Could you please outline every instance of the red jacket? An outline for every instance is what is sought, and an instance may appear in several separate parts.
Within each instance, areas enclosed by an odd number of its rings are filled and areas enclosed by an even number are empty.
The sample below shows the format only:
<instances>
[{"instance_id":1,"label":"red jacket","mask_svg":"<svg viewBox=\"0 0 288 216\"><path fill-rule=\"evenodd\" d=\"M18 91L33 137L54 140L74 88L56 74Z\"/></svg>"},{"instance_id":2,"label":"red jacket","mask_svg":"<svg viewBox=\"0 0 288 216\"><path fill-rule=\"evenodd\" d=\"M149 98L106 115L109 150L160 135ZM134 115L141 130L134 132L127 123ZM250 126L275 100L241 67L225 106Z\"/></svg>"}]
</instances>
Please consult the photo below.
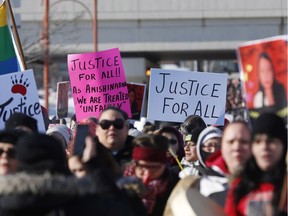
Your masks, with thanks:
<instances>
[{"instance_id":1,"label":"red jacket","mask_svg":"<svg viewBox=\"0 0 288 216\"><path fill-rule=\"evenodd\" d=\"M236 186L240 181L239 177L238 179L237 179L233 182L232 186L228 192L225 205L225 211L227 215L232 216L258 215L272 215L273 213L272 201L273 195L274 186L270 183L266 183L264 182L259 185L256 189L252 191L247 195L243 197L242 198L239 203L235 204L234 199L233 191Z\"/></svg>"}]
</instances>

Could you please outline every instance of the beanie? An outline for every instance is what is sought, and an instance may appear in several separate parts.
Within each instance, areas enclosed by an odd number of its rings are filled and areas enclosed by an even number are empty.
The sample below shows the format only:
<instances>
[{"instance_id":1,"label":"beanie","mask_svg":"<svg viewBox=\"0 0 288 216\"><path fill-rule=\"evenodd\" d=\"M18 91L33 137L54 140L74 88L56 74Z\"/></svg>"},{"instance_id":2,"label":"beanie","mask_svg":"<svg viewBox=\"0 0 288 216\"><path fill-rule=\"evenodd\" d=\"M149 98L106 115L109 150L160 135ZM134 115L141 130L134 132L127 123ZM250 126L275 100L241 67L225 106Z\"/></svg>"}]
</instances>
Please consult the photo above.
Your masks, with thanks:
<instances>
[{"instance_id":1,"label":"beanie","mask_svg":"<svg viewBox=\"0 0 288 216\"><path fill-rule=\"evenodd\" d=\"M19 135L18 137L18 134L10 131L1 131L0 134L0 141L2 144L5 143L9 144L16 145L16 143L18 139Z\"/></svg>"},{"instance_id":2,"label":"beanie","mask_svg":"<svg viewBox=\"0 0 288 216\"><path fill-rule=\"evenodd\" d=\"M211 154L212 153L208 153L204 152L201 148L201 145L207 141L208 140L212 138L221 138L223 134L221 130L213 126L208 126L210 127L205 128L200 134L198 138L196 146L197 150L197 155L200 163L206 168L205 161Z\"/></svg>"},{"instance_id":3,"label":"beanie","mask_svg":"<svg viewBox=\"0 0 288 216\"><path fill-rule=\"evenodd\" d=\"M180 129L183 134L187 134L191 132L191 131L197 127L206 127L206 123L204 121L200 116L196 115L192 115L188 116L180 126Z\"/></svg>"},{"instance_id":4,"label":"beanie","mask_svg":"<svg viewBox=\"0 0 288 216\"><path fill-rule=\"evenodd\" d=\"M39 134L33 133L35 134L29 134L21 138L17 141L16 150L17 151L16 158L19 162L19 170L24 171L30 173L34 173L38 174L43 173L48 171L51 173L68 173L66 161L66 156L63 148L61 144L58 140L51 136L44 134Z\"/></svg>"},{"instance_id":5,"label":"beanie","mask_svg":"<svg viewBox=\"0 0 288 216\"><path fill-rule=\"evenodd\" d=\"M23 113L13 113L6 122L5 125L5 129L8 130L13 130L18 126L25 126L29 128L34 132L38 132L37 121L37 120Z\"/></svg>"},{"instance_id":6,"label":"beanie","mask_svg":"<svg viewBox=\"0 0 288 216\"><path fill-rule=\"evenodd\" d=\"M50 135L54 133L59 133L64 139L66 143L65 144L66 147L69 143L69 141L71 137L71 131L66 125L60 124L50 124L48 130L46 132L47 135Z\"/></svg>"},{"instance_id":7,"label":"beanie","mask_svg":"<svg viewBox=\"0 0 288 216\"><path fill-rule=\"evenodd\" d=\"M201 127L198 127L194 129L189 134L185 136L185 141L184 139L185 143L187 141L191 141L195 143L196 145L199 136L200 134L205 128Z\"/></svg>"},{"instance_id":8,"label":"beanie","mask_svg":"<svg viewBox=\"0 0 288 216\"><path fill-rule=\"evenodd\" d=\"M283 143L286 147L287 143L287 130L285 126L285 124L282 118L273 113L265 113L261 115L254 121L252 133L252 137L255 138L255 135L260 134L266 134L271 137L275 138L279 138Z\"/></svg>"}]
</instances>

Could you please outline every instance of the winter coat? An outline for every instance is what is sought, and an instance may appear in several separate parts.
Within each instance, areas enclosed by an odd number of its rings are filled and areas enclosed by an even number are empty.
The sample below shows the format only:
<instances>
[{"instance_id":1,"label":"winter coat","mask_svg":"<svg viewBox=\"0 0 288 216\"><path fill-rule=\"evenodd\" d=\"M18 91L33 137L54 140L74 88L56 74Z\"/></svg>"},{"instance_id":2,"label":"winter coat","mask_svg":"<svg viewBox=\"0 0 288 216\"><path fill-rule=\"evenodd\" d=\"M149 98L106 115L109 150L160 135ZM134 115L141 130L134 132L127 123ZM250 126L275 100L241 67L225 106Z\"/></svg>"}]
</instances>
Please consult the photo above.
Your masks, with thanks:
<instances>
[{"instance_id":1,"label":"winter coat","mask_svg":"<svg viewBox=\"0 0 288 216\"><path fill-rule=\"evenodd\" d=\"M115 154L113 154L113 157L119 165L123 168L132 160L132 156L133 146L132 142L134 138L135 137L131 137L133 136L128 135L126 140L124 148L119 151ZM96 144L101 144L103 147L104 145L100 143L97 137L95 139Z\"/></svg>"},{"instance_id":2,"label":"winter coat","mask_svg":"<svg viewBox=\"0 0 288 216\"><path fill-rule=\"evenodd\" d=\"M0 216L6 216L28 215L31 216L57 215L70 216L83 215L87 216L92 215L118 215L134 215L130 207L126 196L116 186L106 175L104 171L96 171L92 177L90 177L79 179L71 176L57 175L53 175L48 172L41 174L28 174L23 172L12 175L0 177Z\"/></svg>"},{"instance_id":3,"label":"winter coat","mask_svg":"<svg viewBox=\"0 0 288 216\"><path fill-rule=\"evenodd\" d=\"M234 216L255 215L266 215L267 212L273 212L272 202L274 187L274 185L270 183L264 182L261 183L256 189L252 191L247 195L242 198L237 205L235 205L233 191L233 187L234 189L238 183L239 185L239 179L238 179L233 182L233 185L229 191L227 197L225 205L225 212L230 216Z\"/></svg>"}]
</instances>

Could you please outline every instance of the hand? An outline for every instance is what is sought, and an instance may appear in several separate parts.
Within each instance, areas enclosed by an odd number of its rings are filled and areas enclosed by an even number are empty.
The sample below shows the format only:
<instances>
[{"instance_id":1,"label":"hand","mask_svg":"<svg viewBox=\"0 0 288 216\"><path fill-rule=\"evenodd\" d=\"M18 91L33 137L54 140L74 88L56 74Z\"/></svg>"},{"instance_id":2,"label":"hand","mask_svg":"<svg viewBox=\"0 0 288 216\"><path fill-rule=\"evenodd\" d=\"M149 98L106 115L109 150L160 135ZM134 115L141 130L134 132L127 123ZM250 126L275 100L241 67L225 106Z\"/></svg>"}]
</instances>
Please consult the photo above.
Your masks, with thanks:
<instances>
[{"instance_id":1,"label":"hand","mask_svg":"<svg viewBox=\"0 0 288 216\"><path fill-rule=\"evenodd\" d=\"M96 144L91 136L87 136L85 139L85 148L83 152L82 161L84 163L88 161L92 158L96 157L97 153L96 146Z\"/></svg>"}]
</instances>

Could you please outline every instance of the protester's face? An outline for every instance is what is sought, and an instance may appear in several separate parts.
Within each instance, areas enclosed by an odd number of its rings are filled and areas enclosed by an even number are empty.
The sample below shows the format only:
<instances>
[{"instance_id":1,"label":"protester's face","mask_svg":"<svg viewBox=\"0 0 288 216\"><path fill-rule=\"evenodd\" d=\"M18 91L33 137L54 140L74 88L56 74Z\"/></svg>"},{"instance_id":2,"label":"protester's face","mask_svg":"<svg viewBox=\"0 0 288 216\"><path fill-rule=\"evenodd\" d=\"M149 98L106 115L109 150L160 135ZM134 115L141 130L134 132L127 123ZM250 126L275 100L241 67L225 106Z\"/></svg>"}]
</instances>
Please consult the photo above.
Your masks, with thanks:
<instances>
[{"instance_id":1,"label":"protester's face","mask_svg":"<svg viewBox=\"0 0 288 216\"><path fill-rule=\"evenodd\" d=\"M260 134L256 135L252 143L252 153L255 159L257 164L262 171L267 171L277 167L277 165L281 158L283 153L283 144L280 139L268 137L266 134Z\"/></svg>"},{"instance_id":2,"label":"protester's face","mask_svg":"<svg viewBox=\"0 0 288 216\"><path fill-rule=\"evenodd\" d=\"M193 162L198 160L196 145L196 143L192 141L186 141L184 145L185 159L189 162Z\"/></svg>"},{"instance_id":3,"label":"protester's face","mask_svg":"<svg viewBox=\"0 0 288 216\"><path fill-rule=\"evenodd\" d=\"M96 130L96 135L97 135L100 142L107 148L113 151L118 151L124 147L128 134L129 126L125 121L125 120L122 115L122 114L114 110L107 110L102 113L100 117L99 122L97 125ZM105 129L100 125L105 122L107 123L108 122L106 121L115 123L116 122L120 122L120 121L124 123L122 128L118 128L118 129L112 124L106 129Z\"/></svg>"},{"instance_id":4,"label":"protester's face","mask_svg":"<svg viewBox=\"0 0 288 216\"><path fill-rule=\"evenodd\" d=\"M259 77L261 85L265 88L271 88L273 83L274 78L272 77L274 76L273 69L271 62L265 58L260 58L259 61Z\"/></svg>"},{"instance_id":5,"label":"protester's face","mask_svg":"<svg viewBox=\"0 0 288 216\"><path fill-rule=\"evenodd\" d=\"M217 137L218 138L212 138L206 141L201 145L201 149L206 152L210 153L214 153L215 152L221 148L221 138Z\"/></svg>"},{"instance_id":6,"label":"protester's face","mask_svg":"<svg viewBox=\"0 0 288 216\"><path fill-rule=\"evenodd\" d=\"M240 123L230 123L224 130L223 136L222 139L222 144L221 149L222 155L226 163L230 173L233 175L237 175L243 168L245 165L247 161L251 156L251 147L250 132L248 128L242 124Z\"/></svg>"},{"instance_id":7,"label":"protester's face","mask_svg":"<svg viewBox=\"0 0 288 216\"><path fill-rule=\"evenodd\" d=\"M0 175L7 175L7 174L15 172L18 166L18 162L15 158L15 149L13 145L8 143L1 143L0 141L0 154L1 152L0 159Z\"/></svg>"},{"instance_id":8,"label":"protester's face","mask_svg":"<svg viewBox=\"0 0 288 216\"><path fill-rule=\"evenodd\" d=\"M69 168L72 173L77 177L79 178L83 177L87 175L87 172L82 162L79 158L78 156L74 156L70 158L69 157L68 164Z\"/></svg>"},{"instance_id":9,"label":"protester's face","mask_svg":"<svg viewBox=\"0 0 288 216\"><path fill-rule=\"evenodd\" d=\"M154 180L160 178L163 174L165 170L165 164L159 162L155 162L140 160L139 160L135 162L135 173L136 177L140 178L144 184L147 184L149 181Z\"/></svg>"},{"instance_id":10,"label":"protester's face","mask_svg":"<svg viewBox=\"0 0 288 216\"><path fill-rule=\"evenodd\" d=\"M179 145L177 137L174 133L165 132L161 134L163 135L162 136L166 137L168 139L169 143L170 147L171 146L175 153L178 151ZM168 151L168 156L171 156L169 152Z\"/></svg>"}]
</instances>

